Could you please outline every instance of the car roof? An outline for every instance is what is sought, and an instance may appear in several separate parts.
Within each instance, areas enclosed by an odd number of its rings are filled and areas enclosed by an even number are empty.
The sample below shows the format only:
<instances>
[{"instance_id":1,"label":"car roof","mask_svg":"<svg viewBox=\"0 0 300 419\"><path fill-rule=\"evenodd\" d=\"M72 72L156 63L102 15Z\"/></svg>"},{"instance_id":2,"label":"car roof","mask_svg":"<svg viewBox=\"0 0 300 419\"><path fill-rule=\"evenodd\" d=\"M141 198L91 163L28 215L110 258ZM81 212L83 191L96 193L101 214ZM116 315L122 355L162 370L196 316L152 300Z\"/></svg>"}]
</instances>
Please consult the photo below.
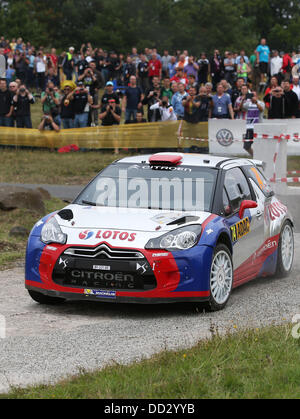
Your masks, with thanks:
<instances>
[{"instance_id":1,"label":"car roof","mask_svg":"<svg viewBox=\"0 0 300 419\"><path fill-rule=\"evenodd\" d=\"M151 157L156 156L162 157L166 156L166 162L171 157L178 156L182 156L181 166L197 166L201 167L222 168L227 169L240 166L258 164L262 162L257 162L244 158L236 158L232 157L216 156L205 154L192 154L174 153L168 152L170 153L161 153L136 156L130 157L126 157L122 159L118 160L118 163L131 164L148 164Z\"/></svg>"}]
</instances>

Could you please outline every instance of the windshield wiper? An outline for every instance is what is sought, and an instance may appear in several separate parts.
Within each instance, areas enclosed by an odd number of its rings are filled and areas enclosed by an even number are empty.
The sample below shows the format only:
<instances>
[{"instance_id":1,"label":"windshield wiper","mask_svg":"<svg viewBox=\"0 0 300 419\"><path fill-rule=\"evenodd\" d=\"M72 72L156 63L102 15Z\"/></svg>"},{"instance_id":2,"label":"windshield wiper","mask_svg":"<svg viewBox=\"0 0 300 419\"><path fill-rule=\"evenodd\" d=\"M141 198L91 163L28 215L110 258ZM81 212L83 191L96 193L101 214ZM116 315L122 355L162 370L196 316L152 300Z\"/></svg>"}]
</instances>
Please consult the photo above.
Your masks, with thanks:
<instances>
[{"instance_id":1,"label":"windshield wiper","mask_svg":"<svg viewBox=\"0 0 300 419\"><path fill-rule=\"evenodd\" d=\"M86 205L95 206L96 208L97 204L95 203L87 201L83 200L82 199L81 203Z\"/></svg>"}]
</instances>

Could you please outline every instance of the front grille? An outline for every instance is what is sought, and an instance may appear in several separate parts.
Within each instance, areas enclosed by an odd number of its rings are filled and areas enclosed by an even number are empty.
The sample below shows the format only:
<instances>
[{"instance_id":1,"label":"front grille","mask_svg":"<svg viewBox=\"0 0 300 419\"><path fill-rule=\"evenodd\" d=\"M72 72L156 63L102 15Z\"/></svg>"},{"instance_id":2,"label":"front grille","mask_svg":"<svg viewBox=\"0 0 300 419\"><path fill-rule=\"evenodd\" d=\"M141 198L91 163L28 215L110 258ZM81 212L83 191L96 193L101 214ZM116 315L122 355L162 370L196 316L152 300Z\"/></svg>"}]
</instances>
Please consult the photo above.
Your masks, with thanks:
<instances>
[{"instance_id":1,"label":"front grille","mask_svg":"<svg viewBox=\"0 0 300 419\"><path fill-rule=\"evenodd\" d=\"M113 259L117 259L121 260L125 259L132 260L144 259L144 255L137 251L128 249L124 250L117 250L109 248L107 245L103 244L94 249L80 248L70 248L65 251L63 255L75 256L85 258Z\"/></svg>"},{"instance_id":2,"label":"front grille","mask_svg":"<svg viewBox=\"0 0 300 419\"><path fill-rule=\"evenodd\" d=\"M131 291L146 291L155 289L157 285L156 278L150 265L142 253L135 250L121 249L118 250L112 249L106 245L101 245L96 248L73 248L67 249L57 261L54 269L52 278L54 282L61 286L65 287L91 289L97 290L101 289Z\"/></svg>"}]
</instances>

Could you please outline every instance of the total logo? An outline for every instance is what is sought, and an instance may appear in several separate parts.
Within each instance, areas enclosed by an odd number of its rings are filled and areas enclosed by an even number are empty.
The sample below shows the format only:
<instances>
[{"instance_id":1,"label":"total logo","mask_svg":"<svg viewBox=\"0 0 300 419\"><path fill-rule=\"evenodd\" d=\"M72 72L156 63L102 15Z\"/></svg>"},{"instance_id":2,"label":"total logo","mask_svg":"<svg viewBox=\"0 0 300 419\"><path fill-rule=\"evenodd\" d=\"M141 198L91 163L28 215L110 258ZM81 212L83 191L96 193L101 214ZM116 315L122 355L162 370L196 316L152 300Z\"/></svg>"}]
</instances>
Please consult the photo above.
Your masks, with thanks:
<instances>
[{"instance_id":1,"label":"total logo","mask_svg":"<svg viewBox=\"0 0 300 419\"><path fill-rule=\"evenodd\" d=\"M82 231L79 235L79 238L82 240L87 240L94 236L94 233L91 231L87 230L83 232Z\"/></svg>"},{"instance_id":2,"label":"total logo","mask_svg":"<svg viewBox=\"0 0 300 419\"><path fill-rule=\"evenodd\" d=\"M126 241L133 242L136 238L136 233L131 233L118 231L114 231L108 230L104 231L100 230L96 233L95 233L91 231L87 230L85 231L80 233L79 235L79 239L83 240L87 240L91 238L95 235L96 240L97 239L102 239L109 240L107 239Z\"/></svg>"}]
</instances>

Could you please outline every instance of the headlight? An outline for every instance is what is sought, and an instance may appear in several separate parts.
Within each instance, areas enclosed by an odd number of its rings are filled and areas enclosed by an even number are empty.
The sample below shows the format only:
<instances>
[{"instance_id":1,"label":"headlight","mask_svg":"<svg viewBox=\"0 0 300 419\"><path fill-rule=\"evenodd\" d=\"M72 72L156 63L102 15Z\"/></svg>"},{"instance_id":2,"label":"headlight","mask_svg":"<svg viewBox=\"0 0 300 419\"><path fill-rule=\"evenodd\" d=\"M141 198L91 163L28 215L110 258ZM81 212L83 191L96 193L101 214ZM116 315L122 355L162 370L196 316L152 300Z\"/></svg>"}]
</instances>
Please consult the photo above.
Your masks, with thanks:
<instances>
[{"instance_id":1,"label":"headlight","mask_svg":"<svg viewBox=\"0 0 300 419\"><path fill-rule=\"evenodd\" d=\"M169 233L167 233L160 237L155 239L151 239L146 245L145 248L150 250L154 249L175 250L184 250L189 249L193 247L198 243L201 233L202 229L200 225L192 225L186 227L180 228Z\"/></svg>"},{"instance_id":2,"label":"headlight","mask_svg":"<svg viewBox=\"0 0 300 419\"><path fill-rule=\"evenodd\" d=\"M44 226L42 229L41 234L41 239L45 244L54 243L65 244L67 240L67 235L63 233L58 223L55 218L56 217L52 217Z\"/></svg>"}]
</instances>

